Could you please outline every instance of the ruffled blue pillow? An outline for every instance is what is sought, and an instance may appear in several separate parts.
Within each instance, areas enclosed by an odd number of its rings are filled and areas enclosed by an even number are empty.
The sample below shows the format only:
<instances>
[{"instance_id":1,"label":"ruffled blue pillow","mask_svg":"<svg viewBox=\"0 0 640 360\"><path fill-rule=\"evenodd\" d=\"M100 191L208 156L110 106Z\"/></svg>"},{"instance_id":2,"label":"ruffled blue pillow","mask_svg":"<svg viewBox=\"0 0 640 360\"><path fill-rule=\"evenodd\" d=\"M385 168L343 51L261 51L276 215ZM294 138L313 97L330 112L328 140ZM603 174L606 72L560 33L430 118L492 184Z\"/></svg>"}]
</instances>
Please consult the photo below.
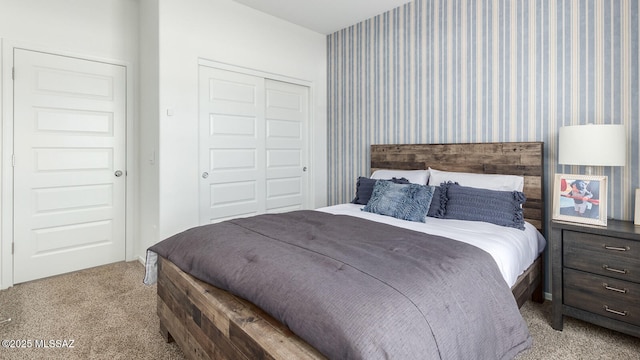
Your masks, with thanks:
<instances>
[{"instance_id":1,"label":"ruffled blue pillow","mask_svg":"<svg viewBox=\"0 0 640 360\"><path fill-rule=\"evenodd\" d=\"M517 191L500 191L469 187L462 186L455 183L443 183L440 187L440 205L435 217L439 218L489 222L498 225L524 230L524 217L522 207L526 200L524 193Z\"/></svg>"},{"instance_id":2,"label":"ruffled blue pillow","mask_svg":"<svg viewBox=\"0 0 640 360\"><path fill-rule=\"evenodd\" d=\"M370 199L366 205L362 210L373 213L390 216L404 220L420 222L424 222L433 196L434 187L425 185L413 184L396 184L391 181L382 180L378 180L375 185Z\"/></svg>"}]
</instances>

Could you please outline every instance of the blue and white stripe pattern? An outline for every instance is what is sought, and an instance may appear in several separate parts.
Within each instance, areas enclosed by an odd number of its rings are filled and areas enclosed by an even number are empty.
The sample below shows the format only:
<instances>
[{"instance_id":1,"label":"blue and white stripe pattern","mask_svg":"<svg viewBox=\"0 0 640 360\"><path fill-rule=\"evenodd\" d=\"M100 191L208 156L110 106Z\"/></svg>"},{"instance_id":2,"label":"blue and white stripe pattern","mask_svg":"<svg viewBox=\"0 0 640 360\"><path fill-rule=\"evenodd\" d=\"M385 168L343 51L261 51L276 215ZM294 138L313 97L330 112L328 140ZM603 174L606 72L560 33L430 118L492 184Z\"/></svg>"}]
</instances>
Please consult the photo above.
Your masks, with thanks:
<instances>
[{"instance_id":1,"label":"blue and white stripe pattern","mask_svg":"<svg viewBox=\"0 0 640 360\"><path fill-rule=\"evenodd\" d=\"M586 173L583 167L557 165L557 133L560 126L590 123L605 124L623 124L627 127L628 153L626 167L594 167L594 174L609 176L609 218L633 220L634 190L640 186L639 127L640 107L640 5L634 0L417 0L328 36L328 69L329 205L349 201L354 195L357 176L369 174L369 148L370 144L492 142L515 141L544 141L546 149L547 196L550 201L554 173Z\"/></svg>"}]
</instances>

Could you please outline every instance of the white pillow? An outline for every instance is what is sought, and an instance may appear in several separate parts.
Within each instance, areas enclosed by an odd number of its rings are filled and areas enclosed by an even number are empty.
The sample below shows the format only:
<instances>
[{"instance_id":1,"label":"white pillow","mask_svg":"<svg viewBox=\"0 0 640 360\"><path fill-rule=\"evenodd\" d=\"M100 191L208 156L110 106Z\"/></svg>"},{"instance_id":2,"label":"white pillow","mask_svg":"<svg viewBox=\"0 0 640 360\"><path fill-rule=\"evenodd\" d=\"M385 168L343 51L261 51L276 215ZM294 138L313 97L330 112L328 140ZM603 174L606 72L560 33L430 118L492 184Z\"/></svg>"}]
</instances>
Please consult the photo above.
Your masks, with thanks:
<instances>
[{"instance_id":1,"label":"white pillow","mask_svg":"<svg viewBox=\"0 0 640 360\"><path fill-rule=\"evenodd\" d=\"M429 180L429 185L438 186L444 182L451 181L456 182L460 185L465 186L492 190L509 191L518 191L522 192L524 187L524 177L513 175L483 174L456 172L439 171L434 169L429 168L430 175Z\"/></svg>"},{"instance_id":2,"label":"white pillow","mask_svg":"<svg viewBox=\"0 0 640 360\"><path fill-rule=\"evenodd\" d=\"M423 185L426 185L429 178L429 170L401 170L383 169L374 171L370 178L373 179L384 179L401 178L405 178L411 183Z\"/></svg>"}]
</instances>

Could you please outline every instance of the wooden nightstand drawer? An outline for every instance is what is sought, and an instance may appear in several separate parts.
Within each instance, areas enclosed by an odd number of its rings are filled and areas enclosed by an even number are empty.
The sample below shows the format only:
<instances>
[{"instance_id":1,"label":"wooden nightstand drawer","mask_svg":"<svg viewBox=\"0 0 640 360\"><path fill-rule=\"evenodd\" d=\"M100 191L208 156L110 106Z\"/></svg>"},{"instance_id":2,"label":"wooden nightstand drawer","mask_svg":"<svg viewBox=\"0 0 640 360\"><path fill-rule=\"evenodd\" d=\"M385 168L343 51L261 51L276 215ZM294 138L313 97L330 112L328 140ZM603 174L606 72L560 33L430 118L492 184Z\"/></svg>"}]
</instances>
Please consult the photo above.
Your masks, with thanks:
<instances>
[{"instance_id":1,"label":"wooden nightstand drawer","mask_svg":"<svg viewBox=\"0 0 640 360\"><path fill-rule=\"evenodd\" d=\"M563 330L563 316L569 316L632 335L640 338L640 227L628 221L609 220L606 227L586 226L553 220L551 229L550 248L551 253L553 301L552 308L552 327L557 330Z\"/></svg>"},{"instance_id":2,"label":"wooden nightstand drawer","mask_svg":"<svg viewBox=\"0 0 640 360\"><path fill-rule=\"evenodd\" d=\"M565 230L563 236L565 249L568 247L586 251L590 251L632 260L636 260L640 259L640 243L636 241L613 237L587 233Z\"/></svg>"},{"instance_id":3,"label":"wooden nightstand drawer","mask_svg":"<svg viewBox=\"0 0 640 360\"><path fill-rule=\"evenodd\" d=\"M628 281L640 283L640 244L636 241L585 233L570 231L565 230L563 234L563 263L565 267L581 270Z\"/></svg>"},{"instance_id":4,"label":"wooden nightstand drawer","mask_svg":"<svg viewBox=\"0 0 640 360\"><path fill-rule=\"evenodd\" d=\"M564 276L563 285L564 299L564 304L617 320L626 322L635 325L640 325L640 284L613 279L606 277L587 273L580 271L565 268L563 272Z\"/></svg>"}]
</instances>

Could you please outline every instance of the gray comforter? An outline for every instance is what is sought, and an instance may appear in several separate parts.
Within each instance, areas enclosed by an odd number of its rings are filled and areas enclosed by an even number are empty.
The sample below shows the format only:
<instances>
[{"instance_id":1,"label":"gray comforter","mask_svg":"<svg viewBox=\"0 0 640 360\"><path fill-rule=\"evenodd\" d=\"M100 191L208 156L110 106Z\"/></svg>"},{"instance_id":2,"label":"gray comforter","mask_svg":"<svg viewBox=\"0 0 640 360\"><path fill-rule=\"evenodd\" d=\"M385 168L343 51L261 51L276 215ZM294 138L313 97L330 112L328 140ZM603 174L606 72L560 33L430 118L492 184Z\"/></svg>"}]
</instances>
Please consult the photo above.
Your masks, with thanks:
<instances>
[{"instance_id":1,"label":"gray comforter","mask_svg":"<svg viewBox=\"0 0 640 360\"><path fill-rule=\"evenodd\" d=\"M182 270L204 281L249 300L289 327L296 334L331 359L510 359L531 345L531 337L510 291L491 256L482 250L464 243L343 215L335 215L314 211L298 211L284 214L262 215L193 228L164 240L149 249L173 262Z\"/></svg>"}]
</instances>

